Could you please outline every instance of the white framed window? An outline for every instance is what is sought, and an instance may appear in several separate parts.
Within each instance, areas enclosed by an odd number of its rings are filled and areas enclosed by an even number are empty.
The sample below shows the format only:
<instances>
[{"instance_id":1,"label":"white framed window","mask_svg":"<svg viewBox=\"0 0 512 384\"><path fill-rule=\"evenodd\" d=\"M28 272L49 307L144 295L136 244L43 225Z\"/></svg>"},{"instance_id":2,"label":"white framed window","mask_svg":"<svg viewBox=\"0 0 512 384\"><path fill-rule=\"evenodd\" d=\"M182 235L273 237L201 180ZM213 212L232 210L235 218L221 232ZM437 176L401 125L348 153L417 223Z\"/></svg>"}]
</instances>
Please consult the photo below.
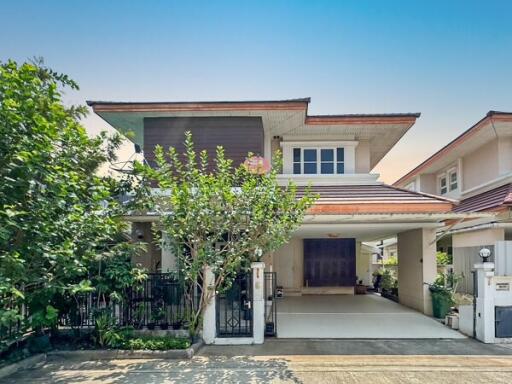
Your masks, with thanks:
<instances>
[{"instance_id":1,"label":"white framed window","mask_svg":"<svg viewBox=\"0 0 512 384\"><path fill-rule=\"evenodd\" d=\"M439 193L442 195L446 194L448 191L447 177L446 174L445 174L438 176Z\"/></svg>"},{"instance_id":2,"label":"white framed window","mask_svg":"<svg viewBox=\"0 0 512 384\"><path fill-rule=\"evenodd\" d=\"M294 147L292 152L293 154L293 174L321 174L325 175L334 174L345 174L345 151L344 147L330 148L322 148Z\"/></svg>"},{"instance_id":3,"label":"white framed window","mask_svg":"<svg viewBox=\"0 0 512 384\"><path fill-rule=\"evenodd\" d=\"M447 194L449 192L456 191L458 188L458 175L457 168L452 168L442 173L438 174L437 178L438 182L438 193L441 195Z\"/></svg>"},{"instance_id":4,"label":"white framed window","mask_svg":"<svg viewBox=\"0 0 512 384\"><path fill-rule=\"evenodd\" d=\"M450 169L452 170L448 171L448 178L449 190L452 191L457 190L458 188L458 179L457 170L455 169Z\"/></svg>"}]
</instances>

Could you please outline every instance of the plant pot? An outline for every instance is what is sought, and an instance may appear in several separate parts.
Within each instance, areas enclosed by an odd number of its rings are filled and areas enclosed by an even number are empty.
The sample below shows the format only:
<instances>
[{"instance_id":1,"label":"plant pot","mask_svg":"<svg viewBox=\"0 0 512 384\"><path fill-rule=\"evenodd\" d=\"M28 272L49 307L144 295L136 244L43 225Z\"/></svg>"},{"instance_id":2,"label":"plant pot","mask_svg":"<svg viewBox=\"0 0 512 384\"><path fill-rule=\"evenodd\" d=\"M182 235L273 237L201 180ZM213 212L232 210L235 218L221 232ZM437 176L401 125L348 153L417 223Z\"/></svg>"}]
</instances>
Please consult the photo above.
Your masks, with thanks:
<instances>
[{"instance_id":1,"label":"plant pot","mask_svg":"<svg viewBox=\"0 0 512 384\"><path fill-rule=\"evenodd\" d=\"M435 318L444 319L445 317L450 311L452 303L450 298L445 295L432 292L432 302L433 314Z\"/></svg>"}]
</instances>

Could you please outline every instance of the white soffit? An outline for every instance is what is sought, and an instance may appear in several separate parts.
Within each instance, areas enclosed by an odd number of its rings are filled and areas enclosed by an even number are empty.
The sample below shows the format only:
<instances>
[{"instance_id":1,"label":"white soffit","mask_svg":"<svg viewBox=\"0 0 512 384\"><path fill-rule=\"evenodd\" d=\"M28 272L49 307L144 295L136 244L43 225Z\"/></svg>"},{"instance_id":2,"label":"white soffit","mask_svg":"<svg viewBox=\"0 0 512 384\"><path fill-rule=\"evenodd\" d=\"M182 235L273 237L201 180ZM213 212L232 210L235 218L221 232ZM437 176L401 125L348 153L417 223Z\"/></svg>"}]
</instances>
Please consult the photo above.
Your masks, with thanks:
<instances>
[{"instance_id":1,"label":"white soffit","mask_svg":"<svg viewBox=\"0 0 512 384\"><path fill-rule=\"evenodd\" d=\"M233 110L231 111L184 111L162 112L158 111L138 112L121 111L123 112L98 111L97 114L116 129L124 134L131 132L134 136L131 140L143 145L143 119L147 117L194 117L217 116L246 116L261 117L265 133L270 136L285 136L290 139L296 136L306 136L310 139L320 140L335 137L339 139L362 141L368 141L370 145L370 168L374 167L407 131L413 125L409 123L360 123L354 124L347 123L312 125L305 123L306 110Z\"/></svg>"}]
</instances>

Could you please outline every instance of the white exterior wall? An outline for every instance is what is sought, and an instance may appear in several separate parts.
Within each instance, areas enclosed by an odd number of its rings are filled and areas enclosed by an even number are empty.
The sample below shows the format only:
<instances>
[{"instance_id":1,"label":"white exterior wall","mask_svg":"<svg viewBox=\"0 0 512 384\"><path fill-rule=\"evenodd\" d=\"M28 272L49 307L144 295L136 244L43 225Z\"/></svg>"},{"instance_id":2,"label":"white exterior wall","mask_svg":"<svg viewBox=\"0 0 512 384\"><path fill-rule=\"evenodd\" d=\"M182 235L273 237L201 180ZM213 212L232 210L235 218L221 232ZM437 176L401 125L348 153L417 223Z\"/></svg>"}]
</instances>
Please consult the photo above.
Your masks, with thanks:
<instances>
[{"instance_id":1,"label":"white exterior wall","mask_svg":"<svg viewBox=\"0 0 512 384\"><path fill-rule=\"evenodd\" d=\"M289 242L273 253L273 267L275 272L276 272L278 285L282 285L287 294L299 293L302 288L303 282L303 242L301 238L293 237Z\"/></svg>"},{"instance_id":2,"label":"white exterior wall","mask_svg":"<svg viewBox=\"0 0 512 384\"><path fill-rule=\"evenodd\" d=\"M355 149L355 173L369 173L371 169L370 168L370 146L369 142L365 141L360 141Z\"/></svg>"},{"instance_id":3,"label":"white exterior wall","mask_svg":"<svg viewBox=\"0 0 512 384\"><path fill-rule=\"evenodd\" d=\"M512 306L512 276L495 276L494 269L494 264L486 262L474 265L477 275L478 294L476 300L476 338L485 343L512 343L512 338L500 338L496 337L495 324L495 306Z\"/></svg>"},{"instance_id":4,"label":"white exterior wall","mask_svg":"<svg viewBox=\"0 0 512 384\"><path fill-rule=\"evenodd\" d=\"M471 247L489 245L494 245L496 241L503 241L505 236L503 228L489 228L480 230L457 233L452 235L452 247L455 248Z\"/></svg>"},{"instance_id":5,"label":"white exterior wall","mask_svg":"<svg viewBox=\"0 0 512 384\"><path fill-rule=\"evenodd\" d=\"M471 153L463 157L463 187L462 185L463 191L477 186L494 179L499 176L499 168L498 163L499 155L498 140L496 139L479 148Z\"/></svg>"},{"instance_id":6,"label":"white exterior wall","mask_svg":"<svg viewBox=\"0 0 512 384\"><path fill-rule=\"evenodd\" d=\"M430 293L427 286L423 283L432 283L435 279L437 273L436 258L435 229L429 229L421 228L403 232L398 234L398 252L399 256L398 273L398 278L399 302L404 305L417 310L428 315L432 315L432 306Z\"/></svg>"},{"instance_id":7,"label":"white exterior wall","mask_svg":"<svg viewBox=\"0 0 512 384\"><path fill-rule=\"evenodd\" d=\"M512 172L512 137L500 137L498 144L499 157L498 172L500 176Z\"/></svg>"}]
</instances>

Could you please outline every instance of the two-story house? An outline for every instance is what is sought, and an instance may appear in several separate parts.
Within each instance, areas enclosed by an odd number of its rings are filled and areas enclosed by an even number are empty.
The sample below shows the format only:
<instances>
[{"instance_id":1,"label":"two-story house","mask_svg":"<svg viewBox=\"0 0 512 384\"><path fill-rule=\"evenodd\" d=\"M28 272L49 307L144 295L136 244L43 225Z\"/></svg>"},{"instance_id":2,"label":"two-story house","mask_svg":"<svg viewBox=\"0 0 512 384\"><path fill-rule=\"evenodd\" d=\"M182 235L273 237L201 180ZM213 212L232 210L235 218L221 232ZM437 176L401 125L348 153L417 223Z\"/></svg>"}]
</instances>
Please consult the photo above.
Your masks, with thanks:
<instances>
[{"instance_id":1,"label":"two-story house","mask_svg":"<svg viewBox=\"0 0 512 384\"><path fill-rule=\"evenodd\" d=\"M393 185L402 188L450 198L458 201L453 212L486 212L491 217L453 222L439 233L438 248L453 255L454 271L464 275L461 290L469 293L473 292L473 283L470 271L475 263L479 261L479 250L484 246L492 250L492 258L496 263L497 273L512 274L512 243L506 243L512 239L512 113L491 111L479 121L459 136L398 180Z\"/></svg>"},{"instance_id":2,"label":"two-story house","mask_svg":"<svg viewBox=\"0 0 512 384\"><path fill-rule=\"evenodd\" d=\"M309 98L288 100L262 101L174 102L88 102L95 112L120 132L133 132L133 141L142 148L147 161L152 164L154 145L173 146L182 151L185 131L191 131L197 149L212 151L219 145L223 146L228 157L238 164L244 161L249 151L269 159L278 148L283 152L283 168L280 177L283 183L293 180L299 187L299 194L308 183L320 196L291 240L279 250L263 257L267 270L276 273L278 286L282 287L285 296L278 303L277 337L450 337L442 326L408 307L427 314L431 314L431 299L425 282L432 282L436 276L435 245L436 232L446 221L470 217L469 213L453 213L450 200L383 184L371 171L415 122L419 113L333 115L308 115ZM354 288L358 280L371 283L372 255L361 243L385 239L396 235L400 262L398 270L400 306L376 295L354 296ZM173 269L175 264L171 253L153 244L137 261L151 270L165 272ZM132 216L134 238L152 243L151 226L158 218L150 215ZM417 321L418 327L410 327L409 323Z\"/></svg>"}]
</instances>

